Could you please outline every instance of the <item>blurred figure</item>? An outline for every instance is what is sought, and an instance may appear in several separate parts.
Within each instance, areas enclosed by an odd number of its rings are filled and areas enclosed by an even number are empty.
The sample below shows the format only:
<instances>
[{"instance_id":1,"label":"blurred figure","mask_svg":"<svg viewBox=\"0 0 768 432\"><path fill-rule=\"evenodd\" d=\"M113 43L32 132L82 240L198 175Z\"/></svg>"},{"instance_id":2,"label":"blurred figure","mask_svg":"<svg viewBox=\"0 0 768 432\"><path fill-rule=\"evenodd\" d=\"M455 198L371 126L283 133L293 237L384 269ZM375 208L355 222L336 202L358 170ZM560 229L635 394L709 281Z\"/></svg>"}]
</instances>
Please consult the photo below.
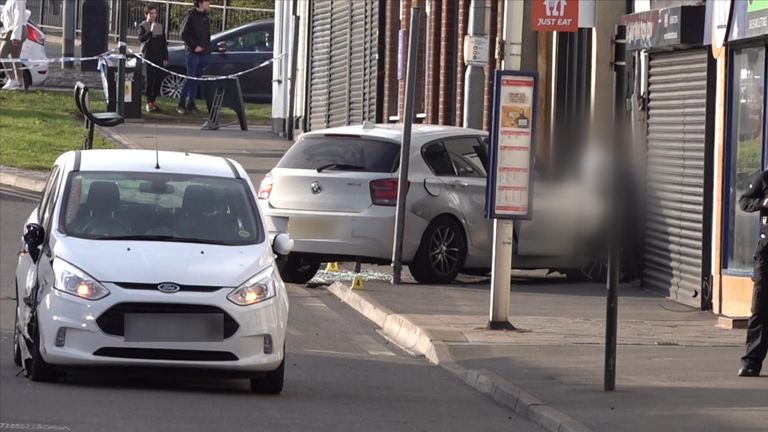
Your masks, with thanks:
<instances>
[{"instance_id":1,"label":"blurred figure","mask_svg":"<svg viewBox=\"0 0 768 432\"><path fill-rule=\"evenodd\" d=\"M157 6L149 5L144 8L146 20L140 24L139 31L139 40L142 44L142 54L144 58L155 64L167 66L168 62L168 45L164 33L162 25L156 22L157 18ZM146 112L154 112L158 110L156 99L160 92L160 86L162 79L161 71L153 66L146 64L146 95L147 99Z\"/></svg>"},{"instance_id":2,"label":"blurred figure","mask_svg":"<svg viewBox=\"0 0 768 432\"><path fill-rule=\"evenodd\" d=\"M760 375L762 365L768 351L768 279L768 169L754 178L749 185L748 190L740 197L739 202L741 209L748 212L760 211L760 232L757 247L754 258L753 283L754 281L753 292L752 314L748 322L746 346L746 353L741 359L742 367L737 375L744 377L755 377Z\"/></svg>"},{"instance_id":3,"label":"blurred figure","mask_svg":"<svg viewBox=\"0 0 768 432\"><path fill-rule=\"evenodd\" d=\"M0 58L19 58L21 53L22 45L26 37L26 0L7 0L2 10L1 19L4 27L4 31L0 36ZM11 76L8 66L2 65L8 79L2 89L7 90L15 90L23 88L21 82L22 76L19 69L21 63L12 63L12 68L13 72Z\"/></svg>"}]
</instances>

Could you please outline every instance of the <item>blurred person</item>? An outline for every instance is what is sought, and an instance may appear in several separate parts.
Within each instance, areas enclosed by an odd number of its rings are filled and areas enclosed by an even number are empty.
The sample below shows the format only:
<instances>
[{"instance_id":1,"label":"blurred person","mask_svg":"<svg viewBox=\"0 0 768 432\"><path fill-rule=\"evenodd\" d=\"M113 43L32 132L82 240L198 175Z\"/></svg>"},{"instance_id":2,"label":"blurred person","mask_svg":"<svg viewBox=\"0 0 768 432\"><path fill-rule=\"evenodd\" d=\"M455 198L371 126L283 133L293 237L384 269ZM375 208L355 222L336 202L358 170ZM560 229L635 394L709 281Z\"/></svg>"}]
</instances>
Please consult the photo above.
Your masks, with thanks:
<instances>
[{"instance_id":1,"label":"blurred person","mask_svg":"<svg viewBox=\"0 0 768 432\"><path fill-rule=\"evenodd\" d=\"M9 57L19 59L21 52L23 43L26 39L26 0L7 0L4 5L0 17L4 26L4 30L0 37L0 58L4 59ZM23 79L20 70L20 63L12 63L12 76L9 72L9 68L3 64L7 79L6 84L1 88L5 90L15 90L23 88L21 81Z\"/></svg>"},{"instance_id":2,"label":"blurred person","mask_svg":"<svg viewBox=\"0 0 768 432\"><path fill-rule=\"evenodd\" d=\"M768 169L753 178L746 192L740 197L739 202L741 209L747 212L759 212L760 218L760 233L754 258L753 283L753 300L750 318L748 322L746 344L746 353L741 359L742 366L737 375L744 377L759 377L768 349L768 208Z\"/></svg>"},{"instance_id":3,"label":"blurred person","mask_svg":"<svg viewBox=\"0 0 768 432\"><path fill-rule=\"evenodd\" d=\"M187 57L187 76L200 77L207 63L210 52L210 23L208 15L210 0L195 0L193 9L188 12L182 21L181 32L182 39L186 47ZM183 86L178 107L179 114L183 114L188 111L194 113L199 112L195 104L198 88L198 80L187 79Z\"/></svg>"},{"instance_id":4,"label":"blurred person","mask_svg":"<svg viewBox=\"0 0 768 432\"><path fill-rule=\"evenodd\" d=\"M144 9L146 20L139 25L139 40L142 44L141 50L144 58L157 65L167 66L168 62L168 46L162 25L157 22L157 7L153 5L147 5ZM147 100L146 109L147 112L153 112L158 111L156 99L160 92L160 87L162 79L162 74L161 70L149 64L146 64L146 96Z\"/></svg>"}]
</instances>

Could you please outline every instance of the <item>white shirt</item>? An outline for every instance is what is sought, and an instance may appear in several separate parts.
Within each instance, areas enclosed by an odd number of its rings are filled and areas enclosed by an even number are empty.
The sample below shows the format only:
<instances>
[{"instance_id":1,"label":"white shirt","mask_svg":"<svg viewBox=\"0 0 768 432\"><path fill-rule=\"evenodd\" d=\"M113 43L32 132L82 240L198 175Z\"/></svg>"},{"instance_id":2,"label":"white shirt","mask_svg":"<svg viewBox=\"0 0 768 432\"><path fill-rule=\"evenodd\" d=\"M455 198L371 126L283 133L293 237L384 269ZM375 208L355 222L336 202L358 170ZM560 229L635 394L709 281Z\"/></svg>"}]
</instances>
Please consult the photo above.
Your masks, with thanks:
<instances>
[{"instance_id":1,"label":"white shirt","mask_svg":"<svg viewBox=\"0 0 768 432\"><path fill-rule=\"evenodd\" d=\"M23 29L26 23L26 0L7 0L3 6L1 19L4 26L5 31L12 31L11 40L21 40Z\"/></svg>"}]
</instances>

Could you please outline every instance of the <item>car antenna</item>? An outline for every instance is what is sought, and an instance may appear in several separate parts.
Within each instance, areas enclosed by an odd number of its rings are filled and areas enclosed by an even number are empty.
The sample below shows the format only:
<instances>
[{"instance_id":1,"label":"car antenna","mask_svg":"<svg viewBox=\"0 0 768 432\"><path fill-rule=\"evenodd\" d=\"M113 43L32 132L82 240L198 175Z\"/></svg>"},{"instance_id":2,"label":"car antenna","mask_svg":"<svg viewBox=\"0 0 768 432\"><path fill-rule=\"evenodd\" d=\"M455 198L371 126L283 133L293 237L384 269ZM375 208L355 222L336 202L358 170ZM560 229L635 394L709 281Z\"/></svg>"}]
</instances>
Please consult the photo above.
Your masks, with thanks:
<instances>
[{"instance_id":1,"label":"car antenna","mask_svg":"<svg viewBox=\"0 0 768 432\"><path fill-rule=\"evenodd\" d=\"M156 164L155 169L160 169L159 160L159 149L157 135L157 123L154 124L154 128L155 132L154 135L156 150Z\"/></svg>"}]
</instances>

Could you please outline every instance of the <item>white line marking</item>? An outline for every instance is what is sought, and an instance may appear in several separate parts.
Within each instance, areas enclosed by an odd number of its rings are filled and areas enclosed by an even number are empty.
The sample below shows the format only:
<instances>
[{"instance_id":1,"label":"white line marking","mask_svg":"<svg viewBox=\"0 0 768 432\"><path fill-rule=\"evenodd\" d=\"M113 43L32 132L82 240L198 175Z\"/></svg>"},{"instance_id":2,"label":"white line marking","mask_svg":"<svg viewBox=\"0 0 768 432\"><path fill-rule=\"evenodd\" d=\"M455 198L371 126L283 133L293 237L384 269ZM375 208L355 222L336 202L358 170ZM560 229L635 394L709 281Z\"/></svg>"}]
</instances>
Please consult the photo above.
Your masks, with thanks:
<instances>
[{"instance_id":1,"label":"white line marking","mask_svg":"<svg viewBox=\"0 0 768 432\"><path fill-rule=\"evenodd\" d=\"M33 430L56 431L69 431L71 430L68 426L53 425L39 424L17 423L0 423L0 429L5 430Z\"/></svg>"}]
</instances>

